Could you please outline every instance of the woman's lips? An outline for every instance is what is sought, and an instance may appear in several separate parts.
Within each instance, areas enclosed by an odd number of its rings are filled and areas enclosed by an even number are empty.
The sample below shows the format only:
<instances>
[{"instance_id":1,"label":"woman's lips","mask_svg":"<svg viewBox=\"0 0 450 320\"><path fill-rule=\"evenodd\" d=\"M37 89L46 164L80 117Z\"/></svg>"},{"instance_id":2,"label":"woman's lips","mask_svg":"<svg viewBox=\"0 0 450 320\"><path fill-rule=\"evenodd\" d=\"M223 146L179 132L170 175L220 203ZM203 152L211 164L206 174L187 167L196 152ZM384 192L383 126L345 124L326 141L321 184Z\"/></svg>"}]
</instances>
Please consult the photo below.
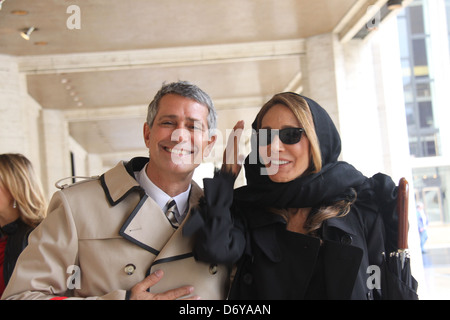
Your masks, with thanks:
<instances>
[{"instance_id":1,"label":"woman's lips","mask_svg":"<svg viewBox=\"0 0 450 320\"><path fill-rule=\"evenodd\" d=\"M281 166L289 163L292 161L277 159L271 159L270 161L272 165Z\"/></svg>"}]
</instances>

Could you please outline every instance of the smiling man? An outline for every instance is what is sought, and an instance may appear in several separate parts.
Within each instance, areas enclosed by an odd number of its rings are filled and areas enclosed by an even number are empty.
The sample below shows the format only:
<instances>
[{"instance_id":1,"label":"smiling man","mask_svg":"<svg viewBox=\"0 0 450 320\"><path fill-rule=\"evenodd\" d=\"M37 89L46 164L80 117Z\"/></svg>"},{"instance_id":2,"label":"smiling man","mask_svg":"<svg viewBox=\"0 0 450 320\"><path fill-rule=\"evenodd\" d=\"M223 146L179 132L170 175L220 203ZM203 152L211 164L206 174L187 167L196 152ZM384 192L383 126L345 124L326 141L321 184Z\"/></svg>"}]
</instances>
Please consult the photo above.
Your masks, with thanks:
<instances>
[{"instance_id":1,"label":"smiling man","mask_svg":"<svg viewBox=\"0 0 450 320\"><path fill-rule=\"evenodd\" d=\"M216 126L216 113L210 97L195 85L181 81L162 86L148 107L147 121L143 130L144 140L149 152L149 158L134 158L127 162L122 162L99 177L80 182L56 192L49 206L48 216L40 226L30 235L28 247L20 257L2 299L61 299L74 298L107 299L225 299L227 290L229 270L226 266L208 264L196 261L192 252L192 238L182 236L183 225L192 208L196 206L204 191L191 179L195 169L210 152L217 137L211 134Z\"/></svg>"},{"instance_id":2,"label":"smiling man","mask_svg":"<svg viewBox=\"0 0 450 320\"><path fill-rule=\"evenodd\" d=\"M151 107L158 102L159 107L157 112L153 118L149 117L144 126L144 137L146 145L150 152L150 158L147 168L147 176L160 188L167 191L168 195L175 195L186 190L186 186L190 185L195 168L201 163L202 159L210 153L216 137L210 134L209 128L215 127L215 119L209 115L215 113L206 107L207 101L201 102L193 98L187 98L175 93L167 93L158 101L152 102ZM149 111L149 115L154 114Z\"/></svg>"}]
</instances>

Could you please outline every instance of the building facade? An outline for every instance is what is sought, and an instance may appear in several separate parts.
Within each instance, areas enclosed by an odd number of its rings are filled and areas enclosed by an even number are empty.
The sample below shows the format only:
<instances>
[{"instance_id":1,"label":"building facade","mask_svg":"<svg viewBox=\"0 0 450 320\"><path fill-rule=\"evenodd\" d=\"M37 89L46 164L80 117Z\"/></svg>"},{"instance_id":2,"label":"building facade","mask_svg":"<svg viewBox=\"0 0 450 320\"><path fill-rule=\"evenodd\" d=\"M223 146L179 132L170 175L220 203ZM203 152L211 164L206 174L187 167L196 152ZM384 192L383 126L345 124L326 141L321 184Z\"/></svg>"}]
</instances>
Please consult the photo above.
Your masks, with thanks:
<instances>
[{"instance_id":1,"label":"building facade","mask_svg":"<svg viewBox=\"0 0 450 320\"><path fill-rule=\"evenodd\" d=\"M450 53L449 49L450 21L450 0L415 0L397 15L405 105L414 189L416 202L423 202L430 225L441 225L450 224L449 192L450 188L450 129L446 122L450 115Z\"/></svg>"}]
</instances>

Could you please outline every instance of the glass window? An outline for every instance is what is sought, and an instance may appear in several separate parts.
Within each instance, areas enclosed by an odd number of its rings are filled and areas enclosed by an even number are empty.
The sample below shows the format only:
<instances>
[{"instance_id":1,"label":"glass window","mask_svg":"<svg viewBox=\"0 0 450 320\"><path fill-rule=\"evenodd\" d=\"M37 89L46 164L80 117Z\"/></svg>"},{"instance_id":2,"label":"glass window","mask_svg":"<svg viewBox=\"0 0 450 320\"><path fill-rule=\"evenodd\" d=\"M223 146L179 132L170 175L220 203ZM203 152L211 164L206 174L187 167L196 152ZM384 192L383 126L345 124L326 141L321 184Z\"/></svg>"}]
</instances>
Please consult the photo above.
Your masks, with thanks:
<instances>
[{"instance_id":1,"label":"glass window","mask_svg":"<svg viewBox=\"0 0 450 320\"><path fill-rule=\"evenodd\" d=\"M424 26L423 11L423 7L422 5L419 5L415 6L411 6L409 7L410 19L410 29L412 34L424 34L425 32Z\"/></svg>"},{"instance_id":2,"label":"glass window","mask_svg":"<svg viewBox=\"0 0 450 320\"><path fill-rule=\"evenodd\" d=\"M412 44L414 60L414 73L416 77L419 77L428 76L428 64L426 44L425 39L414 39L413 41L412 39Z\"/></svg>"},{"instance_id":3,"label":"glass window","mask_svg":"<svg viewBox=\"0 0 450 320\"><path fill-rule=\"evenodd\" d=\"M431 97L431 93L430 84L429 82L424 82L426 83L417 83L416 86L416 92L418 97L423 98L427 98Z\"/></svg>"},{"instance_id":4,"label":"glass window","mask_svg":"<svg viewBox=\"0 0 450 320\"><path fill-rule=\"evenodd\" d=\"M420 157L419 150L417 143L418 142L411 142L410 140L409 144L410 154L411 156Z\"/></svg>"},{"instance_id":5,"label":"glass window","mask_svg":"<svg viewBox=\"0 0 450 320\"><path fill-rule=\"evenodd\" d=\"M450 0L446 0L446 7L447 23L447 27L449 38L449 51L450 49Z\"/></svg>"},{"instance_id":6,"label":"glass window","mask_svg":"<svg viewBox=\"0 0 450 320\"><path fill-rule=\"evenodd\" d=\"M411 68L410 64L409 59L402 59L401 62L402 67L403 83L405 85L410 85L411 83Z\"/></svg>"},{"instance_id":7,"label":"glass window","mask_svg":"<svg viewBox=\"0 0 450 320\"><path fill-rule=\"evenodd\" d=\"M408 37L407 28L406 18L404 16L402 17L397 19L398 25L399 38L399 42L401 58L407 58L409 55Z\"/></svg>"},{"instance_id":8,"label":"glass window","mask_svg":"<svg viewBox=\"0 0 450 320\"><path fill-rule=\"evenodd\" d=\"M446 0L446 7L447 23L447 29L450 36L450 0Z\"/></svg>"},{"instance_id":9,"label":"glass window","mask_svg":"<svg viewBox=\"0 0 450 320\"><path fill-rule=\"evenodd\" d=\"M416 123L414 115L414 104L412 103L407 103L406 102L405 107L406 115L408 128L410 126L414 126L414 129Z\"/></svg>"},{"instance_id":10,"label":"glass window","mask_svg":"<svg viewBox=\"0 0 450 320\"><path fill-rule=\"evenodd\" d=\"M423 144L423 149L425 152L424 156L436 156L437 154L436 145L434 139L430 141L424 141Z\"/></svg>"},{"instance_id":11,"label":"glass window","mask_svg":"<svg viewBox=\"0 0 450 320\"><path fill-rule=\"evenodd\" d=\"M429 223L436 224L446 223L450 222L450 210L446 194L450 187L450 167L429 167L427 168L417 168L413 169L413 174L415 194L415 198L416 202L422 202L424 205L425 213L427 216Z\"/></svg>"},{"instance_id":12,"label":"glass window","mask_svg":"<svg viewBox=\"0 0 450 320\"><path fill-rule=\"evenodd\" d=\"M410 104L412 104L414 101L414 95L412 90L412 86L410 85L405 85L404 88L404 97L405 103ZM410 105L412 106L406 106L408 110L408 107L412 108L414 106Z\"/></svg>"},{"instance_id":13,"label":"glass window","mask_svg":"<svg viewBox=\"0 0 450 320\"><path fill-rule=\"evenodd\" d=\"M426 209L427 216L430 223L437 222L442 222L442 204L441 206L442 201L439 187L429 187L427 188L423 188L422 195Z\"/></svg>"},{"instance_id":14,"label":"glass window","mask_svg":"<svg viewBox=\"0 0 450 320\"><path fill-rule=\"evenodd\" d=\"M418 103L419 111L420 127L423 128L433 128L434 126L434 121L433 114L432 105L431 101L423 101L425 102L420 102Z\"/></svg>"}]
</instances>

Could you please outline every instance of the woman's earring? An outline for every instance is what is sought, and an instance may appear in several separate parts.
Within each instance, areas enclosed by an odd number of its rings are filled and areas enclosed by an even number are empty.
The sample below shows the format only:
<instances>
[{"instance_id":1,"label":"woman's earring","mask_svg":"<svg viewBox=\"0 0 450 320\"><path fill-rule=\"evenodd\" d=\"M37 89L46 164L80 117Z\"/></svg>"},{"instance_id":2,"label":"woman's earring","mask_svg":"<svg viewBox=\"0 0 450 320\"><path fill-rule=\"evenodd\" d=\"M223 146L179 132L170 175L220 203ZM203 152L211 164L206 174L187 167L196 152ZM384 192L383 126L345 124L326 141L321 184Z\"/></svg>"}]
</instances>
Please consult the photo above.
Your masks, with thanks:
<instances>
[{"instance_id":1,"label":"woman's earring","mask_svg":"<svg viewBox=\"0 0 450 320\"><path fill-rule=\"evenodd\" d=\"M13 208L17 208L17 202L15 199L13 203Z\"/></svg>"}]
</instances>

